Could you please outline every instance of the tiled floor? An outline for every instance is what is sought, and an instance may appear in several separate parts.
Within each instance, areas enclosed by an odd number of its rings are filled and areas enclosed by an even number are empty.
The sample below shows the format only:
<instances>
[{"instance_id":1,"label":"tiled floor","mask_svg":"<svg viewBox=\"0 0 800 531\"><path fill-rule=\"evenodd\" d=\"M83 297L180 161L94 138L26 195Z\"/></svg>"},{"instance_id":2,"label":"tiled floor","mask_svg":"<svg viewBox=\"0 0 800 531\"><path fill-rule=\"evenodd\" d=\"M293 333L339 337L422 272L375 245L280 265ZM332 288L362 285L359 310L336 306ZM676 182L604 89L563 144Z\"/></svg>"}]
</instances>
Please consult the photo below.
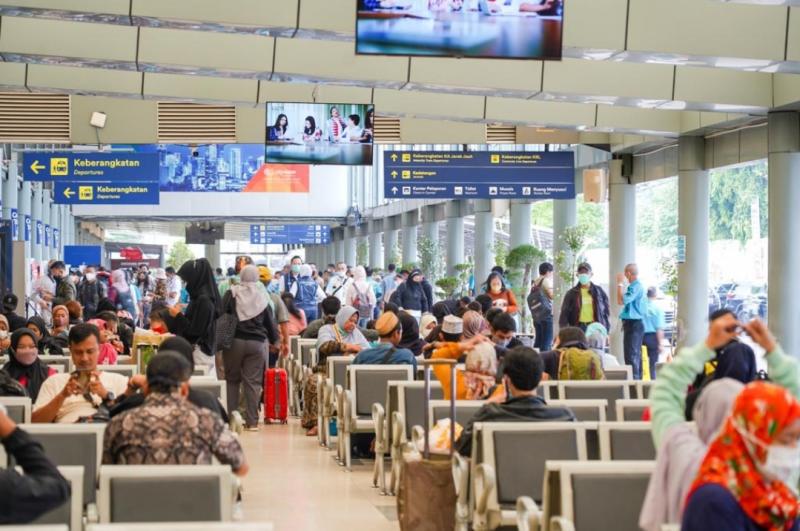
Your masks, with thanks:
<instances>
[{"instance_id":1,"label":"tiled floor","mask_svg":"<svg viewBox=\"0 0 800 531\"><path fill-rule=\"evenodd\" d=\"M243 481L243 508L245 521L272 521L277 531L290 530L322 530L329 531L361 529L373 531L396 531L399 527L396 520L395 498L382 496L377 489L372 488L372 460L360 464L354 463L352 472L348 472L332 458L335 454L320 447L316 437L306 437L297 420L292 418L289 425L261 426L260 432L244 432L241 440L250 465L250 471Z\"/></svg>"}]
</instances>

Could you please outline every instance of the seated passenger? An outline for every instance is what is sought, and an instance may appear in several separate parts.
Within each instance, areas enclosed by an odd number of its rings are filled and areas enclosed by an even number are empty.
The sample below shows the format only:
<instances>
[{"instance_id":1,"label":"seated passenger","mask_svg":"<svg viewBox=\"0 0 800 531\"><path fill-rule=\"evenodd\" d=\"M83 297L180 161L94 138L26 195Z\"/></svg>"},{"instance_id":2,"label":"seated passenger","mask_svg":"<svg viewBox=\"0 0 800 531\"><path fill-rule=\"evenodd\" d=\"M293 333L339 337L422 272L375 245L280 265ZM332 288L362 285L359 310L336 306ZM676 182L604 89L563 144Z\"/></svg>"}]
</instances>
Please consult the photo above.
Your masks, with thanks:
<instances>
[{"instance_id":1,"label":"seated passenger","mask_svg":"<svg viewBox=\"0 0 800 531\"><path fill-rule=\"evenodd\" d=\"M412 365L416 372L416 358L410 350L398 347L404 331L399 318L393 313L388 312L381 315L375 324L376 330L380 336L379 343L375 346L367 348L358 353L353 362L355 364Z\"/></svg>"},{"instance_id":2,"label":"seated passenger","mask_svg":"<svg viewBox=\"0 0 800 531\"><path fill-rule=\"evenodd\" d=\"M428 313L423 315L420 321L419 326L419 337L424 340L425 340L436 327L438 325L436 317L432 314Z\"/></svg>"},{"instance_id":3,"label":"seated passenger","mask_svg":"<svg viewBox=\"0 0 800 531\"><path fill-rule=\"evenodd\" d=\"M426 344L424 340L420 338L420 332L419 325L416 319L408 313L404 311L400 311L397 315L401 324L402 334L398 347L409 350L415 356L420 356Z\"/></svg>"},{"instance_id":4,"label":"seated passenger","mask_svg":"<svg viewBox=\"0 0 800 531\"><path fill-rule=\"evenodd\" d=\"M35 316L28 319L26 326L26 328L34 333L37 343L37 347L41 353L45 353L44 349L47 345L47 341L50 336L45 320L38 316Z\"/></svg>"},{"instance_id":5,"label":"seated passenger","mask_svg":"<svg viewBox=\"0 0 800 531\"><path fill-rule=\"evenodd\" d=\"M574 421L575 417L570 409L555 407L548 407L545 400L535 394L542 376L543 368L542 360L535 351L527 347L518 347L508 352L505 358L502 381L508 398L502 403L489 402L480 409L466 425L460 437L456 442L456 447L460 454L467 456L471 455L473 432L473 427L476 422L504 422L513 421L517 422L544 421Z\"/></svg>"},{"instance_id":6,"label":"seated passenger","mask_svg":"<svg viewBox=\"0 0 800 531\"><path fill-rule=\"evenodd\" d=\"M491 338L497 349L499 358L507 351L523 345L521 341L515 337L516 331L516 323L513 317L507 313L502 313L489 322L491 330Z\"/></svg>"},{"instance_id":7,"label":"seated passenger","mask_svg":"<svg viewBox=\"0 0 800 531\"><path fill-rule=\"evenodd\" d=\"M76 369L73 373L62 373L54 375L47 379L41 387L38 397L34 405L33 422L43 422L74 423L85 417L91 417L97 413L101 405L112 407L118 397L126 393L131 394L134 390L128 388L128 380L122 375L96 370L100 347L100 333L97 327L89 324L81 324L73 327L69 334L69 346L73 363Z\"/></svg>"},{"instance_id":8,"label":"seated passenger","mask_svg":"<svg viewBox=\"0 0 800 531\"><path fill-rule=\"evenodd\" d=\"M665 523L678 524L681 520L687 494L708 449L708 445L726 419L737 396L745 386L734 379L722 378L707 385L692 408L696 429L685 422L684 416L687 387L704 368L707 362L715 358L719 346L729 343L736 334L737 322L731 313L711 322L707 339L694 347L682 349L673 362L663 367L651 391L651 420L653 440L657 450L656 469L651 477L639 520L640 527L646 531L659 531ZM769 375L773 382L786 388L795 396L800 396L800 363L785 354L765 325L761 321L755 320L742 326L755 342L765 349Z\"/></svg>"},{"instance_id":9,"label":"seated passenger","mask_svg":"<svg viewBox=\"0 0 800 531\"><path fill-rule=\"evenodd\" d=\"M117 358L117 352L111 342L112 337L107 328L106 322L101 319L91 319L86 323L96 326L100 332L100 349L97 364L100 365L112 365L116 364Z\"/></svg>"},{"instance_id":10,"label":"seated passenger","mask_svg":"<svg viewBox=\"0 0 800 531\"><path fill-rule=\"evenodd\" d=\"M462 335L462 339L467 340L479 335L489 335L490 331L489 325L484 317L478 312L473 310L469 310L464 313L462 318L463 324Z\"/></svg>"},{"instance_id":11,"label":"seated passenger","mask_svg":"<svg viewBox=\"0 0 800 531\"><path fill-rule=\"evenodd\" d=\"M70 484L60 473L57 468L46 456L42 445L22 430L8 417L5 407L0 405L0 439L7 455L13 457L15 464L21 468L23 473L19 473L14 466L0 471L0 525L13 524L27 524L65 503L70 498Z\"/></svg>"},{"instance_id":12,"label":"seated passenger","mask_svg":"<svg viewBox=\"0 0 800 531\"><path fill-rule=\"evenodd\" d=\"M0 356L7 354L7 350L10 345L10 339L11 333L9 329L10 328L8 319L4 315L0 314Z\"/></svg>"},{"instance_id":13,"label":"seated passenger","mask_svg":"<svg viewBox=\"0 0 800 531\"><path fill-rule=\"evenodd\" d=\"M335 323L335 318L341 308L341 301L336 297L327 297L321 302L322 315L320 319L314 320L309 323L302 335L302 339L317 339L319 331L323 326L333 324Z\"/></svg>"},{"instance_id":14,"label":"seated passenger","mask_svg":"<svg viewBox=\"0 0 800 531\"><path fill-rule=\"evenodd\" d=\"M6 293L2 299L2 315L6 317L8 322L8 329L10 333L20 328L25 327L27 320L15 312L18 304L18 296L12 293Z\"/></svg>"},{"instance_id":15,"label":"seated passenger","mask_svg":"<svg viewBox=\"0 0 800 531\"><path fill-rule=\"evenodd\" d=\"M188 361L176 353L166 352L153 357L147 368L147 378L144 388L145 399L142 406L128 411L112 419L105 430L102 464L141 464L172 465L211 464L214 456L220 463L230 465L236 475L243 476L248 472L248 467L241 446L220 417L187 401L191 371Z\"/></svg>"},{"instance_id":16,"label":"seated passenger","mask_svg":"<svg viewBox=\"0 0 800 531\"><path fill-rule=\"evenodd\" d=\"M62 334L66 336L70 327L69 320L69 312L66 306L62 305L58 305L53 308L52 313L53 328L51 333L54 337Z\"/></svg>"},{"instance_id":17,"label":"seated passenger","mask_svg":"<svg viewBox=\"0 0 800 531\"><path fill-rule=\"evenodd\" d=\"M555 350L541 354L545 371L551 380L604 380L604 375L600 358L594 351L588 349L587 340L583 330L577 327L565 327L560 330L556 341Z\"/></svg>"},{"instance_id":18,"label":"seated passenger","mask_svg":"<svg viewBox=\"0 0 800 531\"><path fill-rule=\"evenodd\" d=\"M25 327L15 331L11 336L9 352L9 360L3 368L8 374L22 385L33 402L37 399L42 383L53 375L57 374L56 370L42 362L39 357L35 335Z\"/></svg>"},{"instance_id":19,"label":"seated passenger","mask_svg":"<svg viewBox=\"0 0 800 531\"><path fill-rule=\"evenodd\" d=\"M587 346L597 354L600 358L602 363L603 369L621 366L616 357L606 352L606 346L608 342L608 332L602 324L596 322L588 325L585 333L587 340Z\"/></svg>"},{"instance_id":20,"label":"seated passenger","mask_svg":"<svg viewBox=\"0 0 800 531\"><path fill-rule=\"evenodd\" d=\"M506 285L506 283L501 273L493 271L489 276L486 282L487 289L486 293L492 301L492 307L497 307L510 314L514 314L518 312L518 307L515 295Z\"/></svg>"},{"instance_id":21,"label":"seated passenger","mask_svg":"<svg viewBox=\"0 0 800 531\"><path fill-rule=\"evenodd\" d=\"M800 464L798 457L798 445L800 441L800 401L784 388L768 382L753 382L745 387L735 400L733 408L719 434L710 445L688 494L681 525L683 531L717 530L721 531L766 529L773 530L797 530L800 505L797 493Z\"/></svg>"},{"instance_id":22,"label":"seated passenger","mask_svg":"<svg viewBox=\"0 0 800 531\"><path fill-rule=\"evenodd\" d=\"M337 355L356 354L370 346L368 342L357 326L359 315L355 308L343 306L336 315L335 323L323 326L319 331L317 342L317 350L320 360L331 355Z\"/></svg>"},{"instance_id":23,"label":"seated passenger","mask_svg":"<svg viewBox=\"0 0 800 531\"><path fill-rule=\"evenodd\" d=\"M81 305L76 301L69 301L64 304L68 310L69 314L69 325L72 326L79 324L83 322L82 315L83 317L83 311Z\"/></svg>"}]
</instances>

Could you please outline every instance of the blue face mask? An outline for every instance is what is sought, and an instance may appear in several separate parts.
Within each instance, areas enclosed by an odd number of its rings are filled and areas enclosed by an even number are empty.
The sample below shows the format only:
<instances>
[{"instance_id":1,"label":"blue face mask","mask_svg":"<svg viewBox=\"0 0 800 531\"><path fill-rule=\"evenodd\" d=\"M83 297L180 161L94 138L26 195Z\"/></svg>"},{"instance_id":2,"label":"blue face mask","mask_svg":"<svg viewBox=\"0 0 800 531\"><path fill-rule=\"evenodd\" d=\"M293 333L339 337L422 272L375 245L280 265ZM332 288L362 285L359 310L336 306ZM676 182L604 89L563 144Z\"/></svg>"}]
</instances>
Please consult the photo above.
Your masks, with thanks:
<instances>
[{"instance_id":1,"label":"blue face mask","mask_svg":"<svg viewBox=\"0 0 800 531\"><path fill-rule=\"evenodd\" d=\"M589 284L590 282L590 275L586 274L579 274L578 277L580 284L585 286Z\"/></svg>"}]
</instances>

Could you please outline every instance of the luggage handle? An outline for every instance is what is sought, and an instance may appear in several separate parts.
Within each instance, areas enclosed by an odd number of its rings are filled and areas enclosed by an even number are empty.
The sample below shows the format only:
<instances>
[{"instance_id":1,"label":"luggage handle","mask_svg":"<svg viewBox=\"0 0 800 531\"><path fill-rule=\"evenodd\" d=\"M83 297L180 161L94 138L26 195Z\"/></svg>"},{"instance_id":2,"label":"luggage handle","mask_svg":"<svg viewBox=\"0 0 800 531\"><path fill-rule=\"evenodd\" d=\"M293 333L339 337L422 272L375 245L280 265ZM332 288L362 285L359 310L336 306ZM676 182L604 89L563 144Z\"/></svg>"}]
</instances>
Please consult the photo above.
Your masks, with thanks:
<instances>
[{"instance_id":1,"label":"luggage handle","mask_svg":"<svg viewBox=\"0 0 800 531\"><path fill-rule=\"evenodd\" d=\"M449 359L429 359L420 362L424 367L424 386L425 392L424 429L425 433L424 448L424 458L429 460L430 456L429 428L430 420L430 378L431 366L440 365L450 366L450 379L451 383L450 404L450 456L452 457L454 451L455 437L455 396L457 388L456 373L457 360Z\"/></svg>"}]
</instances>

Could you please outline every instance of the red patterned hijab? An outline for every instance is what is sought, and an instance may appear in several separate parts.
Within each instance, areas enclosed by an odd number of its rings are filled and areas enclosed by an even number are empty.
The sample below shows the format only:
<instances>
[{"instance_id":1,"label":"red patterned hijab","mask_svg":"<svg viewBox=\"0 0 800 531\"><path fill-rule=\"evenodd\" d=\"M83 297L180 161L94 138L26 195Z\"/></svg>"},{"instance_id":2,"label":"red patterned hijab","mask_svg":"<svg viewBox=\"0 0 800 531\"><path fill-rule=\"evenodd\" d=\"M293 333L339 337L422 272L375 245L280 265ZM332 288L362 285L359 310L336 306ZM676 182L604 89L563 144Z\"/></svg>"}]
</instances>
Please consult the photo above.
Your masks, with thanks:
<instances>
[{"instance_id":1,"label":"red patterned hijab","mask_svg":"<svg viewBox=\"0 0 800 531\"><path fill-rule=\"evenodd\" d=\"M800 502L792 490L782 482L769 479L761 474L758 465L766 461L766 449L783 429L800 418L800 402L783 387L764 382L755 382L746 386L736 399L733 409L719 435L711 444L696 479L689 492L689 497L702 485L715 484L726 488L736 499L749 518L764 529L777 530L790 529L800 512ZM762 444L754 444L755 439Z\"/></svg>"}]
</instances>

